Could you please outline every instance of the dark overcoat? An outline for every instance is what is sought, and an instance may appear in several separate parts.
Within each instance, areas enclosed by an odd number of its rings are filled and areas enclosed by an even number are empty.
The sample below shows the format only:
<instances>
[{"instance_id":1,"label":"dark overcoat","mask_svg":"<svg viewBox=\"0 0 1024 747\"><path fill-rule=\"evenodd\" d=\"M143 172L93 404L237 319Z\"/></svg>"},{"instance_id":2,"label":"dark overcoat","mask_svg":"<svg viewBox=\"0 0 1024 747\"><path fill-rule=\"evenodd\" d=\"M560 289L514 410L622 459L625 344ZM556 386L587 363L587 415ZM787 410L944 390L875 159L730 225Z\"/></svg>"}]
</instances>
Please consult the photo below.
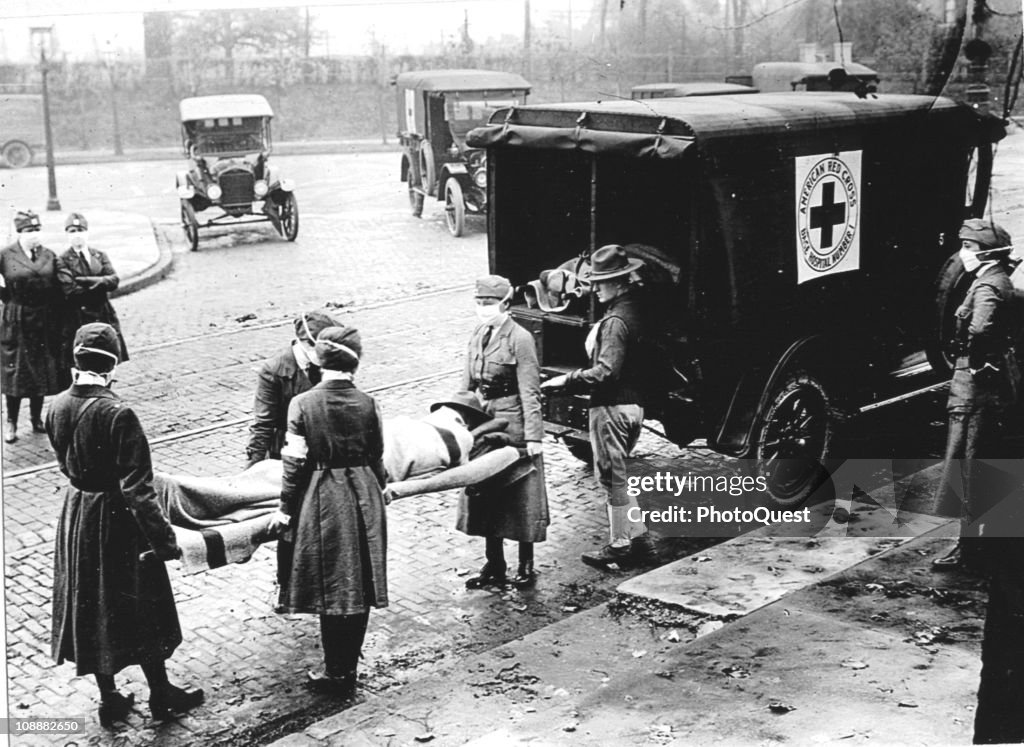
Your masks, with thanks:
<instances>
[{"instance_id":1,"label":"dark overcoat","mask_svg":"<svg viewBox=\"0 0 1024 747\"><path fill-rule=\"evenodd\" d=\"M63 353L67 367L73 366L73 352L71 348L77 329L85 324L98 322L108 324L116 330L120 342L122 363L129 359L128 353L117 314L109 300L109 294L119 287L119 278L105 252L87 246L88 260L71 247L57 258L57 278L65 300L65 327Z\"/></svg>"},{"instance_id":2,"label":"dark overcoat","mask_svg":"<svg viewBox=\"0 0 1024 747\"><path fill-rule=\"evenodd\" d=\"M57 394L70 384L70 371L62 366L61 350L63 331L63 302L57 278L57 259L54 253L45 247L39 247L34 263L17 242L0 250L0 274L5 282L0 291L0 301L4 301L0 323L0 387L4 394L17 397L33 397Z\"/></svg>"},{"instance_id":3,"label":"dark overcoat","mask_svg":"<svg viewBox=\"0 0 1024 747\"><path fill-rule=\"evenodd\" d=\"M486 347L482 344L487 325L480 325L469 340L461 389L477 392L483 407L490 415L509 421L508 433L514 446L525 446L526 441L542 442L544 435L543 417L541 407L539 366L535 343L531 334L509 317L494 329ZM470 535L495 537L526 542L545 541L549 517L542 458L535 456L533 469L513 485L467 489L460 498L456 529ZM488 397L487 393L492 390L508 394Z\"/></svg>"},{"instance_id":4,"label":"dark overcoat","mask_svg":"<svg viewBox=\"0 0 1024 747\"><path fill-rule=\"evenodd\" d=\"M153 477L148 443L135 413L105 386L75 385L54 400L46 415L46 428L61 469L69 479L56 537L52 609L52 655L57 662L74 661L78 675L97 673L114 674L126 666L165 660L183 640L165 564L156 559L139 560L139 554L152 549L161 559L177 556L177 546L172 528L161 509L152 486Z\"/></svg>"},{"instance_id":5,"label":"dark overcoat","mask_svg":"<svg viewBox=\"0 0 1024 747\"><path fill-rule=\"evenodd\" d=\"M282 580L277 612L346 615L365 613L370 607L387 607L386 548L387 544L386 515L382 489L386 481L383 463L383 440L381 419L375 400L345 380L327 380L293 399L288 411L288 443L282 451L283 469L281 510L292 518L294 549L290 572Z\"/></svg>"},{"instance_id":6,"label":"dark overcoat","mask_svg":"<svg viewBox=\"0 0 1024 747\"><path fill-rule=\"evenodd\" d=\"M294 397L309 390L312 384L305 371L299 366L291 346L287 346L273 357L263 362L259 370L253 408L253 420L250 426L247 447L247 456L251 459L279 459L286 432L289 406Z\"/></svg>"}]
</instances>

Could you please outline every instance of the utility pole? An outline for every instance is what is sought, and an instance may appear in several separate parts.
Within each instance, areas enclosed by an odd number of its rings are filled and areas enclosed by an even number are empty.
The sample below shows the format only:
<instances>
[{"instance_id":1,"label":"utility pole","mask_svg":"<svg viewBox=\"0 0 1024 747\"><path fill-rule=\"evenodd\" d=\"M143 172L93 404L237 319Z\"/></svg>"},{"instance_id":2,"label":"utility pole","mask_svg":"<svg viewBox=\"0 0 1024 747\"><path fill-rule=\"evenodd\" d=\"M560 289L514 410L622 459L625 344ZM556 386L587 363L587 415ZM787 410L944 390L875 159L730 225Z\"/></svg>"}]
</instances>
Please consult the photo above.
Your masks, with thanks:
<instances>
[{"instance_id":1,"label":"utility pole","mask_svg":"<svg viewBox=\"0 0 1024 747\"><path fill-rule=\"evenodd\" d=\"M531 30L530 7L530 0L524 0L524 24L523 47L523 65L525 77L529 80L532 74L531 69Z\"/></svg>"}]
</instances>

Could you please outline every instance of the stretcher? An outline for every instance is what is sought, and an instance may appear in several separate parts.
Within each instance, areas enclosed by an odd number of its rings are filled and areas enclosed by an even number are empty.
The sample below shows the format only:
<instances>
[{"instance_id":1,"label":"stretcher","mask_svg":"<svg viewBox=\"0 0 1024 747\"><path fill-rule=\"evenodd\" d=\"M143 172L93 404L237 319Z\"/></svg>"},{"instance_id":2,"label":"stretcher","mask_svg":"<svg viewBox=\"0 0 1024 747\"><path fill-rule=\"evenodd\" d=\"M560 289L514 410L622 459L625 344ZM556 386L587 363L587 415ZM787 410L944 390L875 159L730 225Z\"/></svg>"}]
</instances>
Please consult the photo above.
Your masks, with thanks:
<instances>
[{"instance_id":1,"label":"stretcher","mask_svg":"<svg viewBox=\"0 0 1024 747\"><path fill-rule=\"evenodd\" d=\"M200 477L155 473L154 487L161 504L172 524L182 555L181 561L183 574L194 574L229 564L247 562L260 545L278 538L269 530L270 518L277 509L281 492L282 464L281 460L265 460L240 473L223 477ZM416 495L491 483L510 484L521 478L532 468L530 459L522 449L504 445L464 464L429 475L390 483L385 490L385 500L390 501Z\"/></svg>"}]
</instances>

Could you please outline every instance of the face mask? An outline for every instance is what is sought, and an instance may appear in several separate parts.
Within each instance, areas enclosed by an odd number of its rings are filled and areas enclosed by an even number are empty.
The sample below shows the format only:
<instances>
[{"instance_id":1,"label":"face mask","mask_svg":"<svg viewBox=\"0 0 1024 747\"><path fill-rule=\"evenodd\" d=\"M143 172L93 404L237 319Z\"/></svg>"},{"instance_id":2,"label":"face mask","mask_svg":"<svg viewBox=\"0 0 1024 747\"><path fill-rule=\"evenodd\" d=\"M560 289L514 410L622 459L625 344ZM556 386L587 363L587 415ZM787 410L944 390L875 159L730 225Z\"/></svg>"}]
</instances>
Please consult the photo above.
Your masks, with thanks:
<instances>
[{"instance_id":1,"label":"face mask","mask_svg":"<svg viewBox=\"0 0 1024 747\"><path fill-rule=\"evenodd\" d=\"M487 305L477 305L475 309L476 315L481 322L486 323L493 321L502 313L501 308L501 304L491 304Z\"/></svg>"},{"instance_id":2,"label":"face mask","mask_svg":"<svg viewBox=\"0 0 1024 747\"><path fill-rule=\"evenodd\" d=\"M321 364L320 360L316 352L315 348L305 347L305 351L310 362L312 364L319 367Z\"/></svg>"},{"instance_id":3,"label":"face mask","mask_svg":"<svg viewBox=\"0 0 1024 747\"><path fill-rule=\"evenodd\" d=\"M73 383L80 385L92 385L109 386L113 379L116 367L110 371L102 374L89 371L82 371L72 367L71 370Z\"/></svg>"},{"instance_id":4,"label":"face mask","mask_svg":"<svg viewBox=\"0 0 1024 747\"><path fill-rule=\"evenodd\" d=\"M70 246L77 249L87 246L88 232L81 231L83 232L72 232L68 234L69 238Z\"/></svg>"},{"instance_id":5,"label":"face mask","mask_svg":"<svg viewBox=\"0 0 1024 747\"><path fill-rule=\"evenodd\" d=\"M959 249L959 255L966 271L973 274L980 266L981 262L975 252L965 249Z\"/></svg>"},{"instance_id":6,"label":"face mask","mask_svg":"<svg viewBox=\"0 0 1024 747\"><path fill-rule=\"evenodd\" d=\"M18 234L18 240L23 250L28 251L37 248L41 245L41 240L39 232L33 232L23 232Z\"/></svg>"}]
</instances>

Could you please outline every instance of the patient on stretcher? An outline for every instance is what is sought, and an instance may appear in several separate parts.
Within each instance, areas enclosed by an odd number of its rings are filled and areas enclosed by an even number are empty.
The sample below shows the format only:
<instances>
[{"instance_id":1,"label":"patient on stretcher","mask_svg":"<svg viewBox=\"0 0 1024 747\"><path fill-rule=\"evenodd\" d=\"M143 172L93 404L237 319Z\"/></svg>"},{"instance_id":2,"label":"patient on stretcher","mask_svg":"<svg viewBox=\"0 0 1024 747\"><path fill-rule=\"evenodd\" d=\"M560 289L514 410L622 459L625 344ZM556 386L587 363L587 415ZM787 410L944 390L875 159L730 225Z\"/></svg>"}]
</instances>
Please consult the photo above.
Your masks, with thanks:
<instances>
[{"instance_id":1,"label":"patient on stretcher","mask_svg":"<svg viewBox=\"0 0 1024 747\"><path fill-rule=\"evenodd\" d=\"M523 476L530 463L519 449L509 446L503 432L508 423L484 412L473 394L464 391L431 406L431 412L420 418L401 416L383 421L384 457L389 483L384 495L387 500L463 487L491 479L513 481ZM281 494L282 461L265 459L240 473L221 477L197 477L156 473L153 486L175 529L183 553L182 564L186 575L247 560L261 543L277 538L267 529Z\"/></svg>"}]
</instances>

